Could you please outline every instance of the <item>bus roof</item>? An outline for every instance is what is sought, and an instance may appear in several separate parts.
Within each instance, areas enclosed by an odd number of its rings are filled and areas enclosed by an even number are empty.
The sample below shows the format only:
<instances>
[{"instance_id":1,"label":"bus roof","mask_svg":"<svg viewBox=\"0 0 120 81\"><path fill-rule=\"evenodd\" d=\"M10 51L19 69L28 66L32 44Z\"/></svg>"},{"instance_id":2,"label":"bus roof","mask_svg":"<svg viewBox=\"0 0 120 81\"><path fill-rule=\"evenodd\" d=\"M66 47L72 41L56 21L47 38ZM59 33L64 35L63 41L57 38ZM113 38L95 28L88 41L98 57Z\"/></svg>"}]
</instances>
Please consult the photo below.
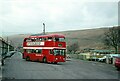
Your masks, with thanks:
<instances>
[{"instance_id":1,"label":"bus roof","mask_svg":"<svg viewBox=\"0 0 120 81\"><path fill-rule=\"evenodd\" d=\"M45 35L33 36L29 36L29 38L34 38L47 37L55 37L64 38L65 36L61 34L48 34L50 35Z\"/></svg>"}]
</instances>

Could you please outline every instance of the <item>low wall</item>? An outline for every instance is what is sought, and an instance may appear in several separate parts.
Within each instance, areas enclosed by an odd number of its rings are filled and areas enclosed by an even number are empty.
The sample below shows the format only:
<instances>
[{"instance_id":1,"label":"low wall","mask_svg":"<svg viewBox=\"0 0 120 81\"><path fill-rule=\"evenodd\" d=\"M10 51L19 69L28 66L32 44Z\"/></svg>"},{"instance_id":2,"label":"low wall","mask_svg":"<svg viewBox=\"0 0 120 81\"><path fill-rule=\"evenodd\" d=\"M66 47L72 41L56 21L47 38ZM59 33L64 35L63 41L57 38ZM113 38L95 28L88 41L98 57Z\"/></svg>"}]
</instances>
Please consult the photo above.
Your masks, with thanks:
<instances>
[{"instance_id":1,"label":"low wall","mask_svg":"<svg viewBox=\"0 0 120 81\"><path fill-rule=\"evenodd\" d=\"M87 57L87 55L77 54L67 54L72 58L79 59L86 60L90 58L89 54Z\"/></svg>"},{"instance_id":2,"label":"low wall","mask_svg":"<svg viewBox=\"0 0 120 81\"><path fill-rule=\"evenodd\" d=\"M89 60L90 58L90 56L88 56L80 54L67 54L72 58L84 60ZM116 58L114 57L112 58L107 58L105 62L105 63L110 64L115 64L115 62Z\"/></svg>"}]
</instances>

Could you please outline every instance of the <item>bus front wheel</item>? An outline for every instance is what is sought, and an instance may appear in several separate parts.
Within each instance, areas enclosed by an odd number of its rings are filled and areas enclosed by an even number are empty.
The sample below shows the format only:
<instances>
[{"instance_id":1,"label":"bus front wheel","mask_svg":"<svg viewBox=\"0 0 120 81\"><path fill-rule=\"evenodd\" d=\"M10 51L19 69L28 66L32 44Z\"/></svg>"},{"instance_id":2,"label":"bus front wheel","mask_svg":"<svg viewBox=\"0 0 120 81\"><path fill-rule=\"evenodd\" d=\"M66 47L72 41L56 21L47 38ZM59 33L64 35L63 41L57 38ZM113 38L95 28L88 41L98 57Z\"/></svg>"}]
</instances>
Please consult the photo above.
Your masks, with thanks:
<instances>
[{"instance_id":1,"label":"bus front wheel","mask_svg":"<svg viewBox=\"0 0 120 81\"><path fill-rule=\"evenodd\" d=\"M57 62L54 62L54 64L57 64Z\"/></svg>"},{"instance_id":2,"label":"bus front wheel","mask_svg":"<svg viewBox=\"0 0 120 81\"><path fill-rule=\"evenodd\" d=\"M30 57L26 57L26 61L30 61Z\"/></svg>"}]
</instances>

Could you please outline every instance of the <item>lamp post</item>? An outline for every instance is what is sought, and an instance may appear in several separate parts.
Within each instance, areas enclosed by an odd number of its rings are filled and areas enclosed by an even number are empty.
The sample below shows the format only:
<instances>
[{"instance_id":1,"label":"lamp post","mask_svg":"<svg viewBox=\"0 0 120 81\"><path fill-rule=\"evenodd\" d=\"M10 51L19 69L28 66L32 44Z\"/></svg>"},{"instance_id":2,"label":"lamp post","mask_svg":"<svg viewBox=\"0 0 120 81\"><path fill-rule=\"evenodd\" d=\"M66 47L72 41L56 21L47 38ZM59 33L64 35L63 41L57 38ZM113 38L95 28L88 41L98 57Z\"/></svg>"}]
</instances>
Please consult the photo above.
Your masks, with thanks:
<instances>
[{"instance_id":1,"label":"lamp post","mask_svg":"<svg viewBox=\"0 0 120 81\"><path fill-rule=\"evenodd\" d=\"M45 36L45 23L43 23L43 33Z\"/></svg>"}]
</instances>

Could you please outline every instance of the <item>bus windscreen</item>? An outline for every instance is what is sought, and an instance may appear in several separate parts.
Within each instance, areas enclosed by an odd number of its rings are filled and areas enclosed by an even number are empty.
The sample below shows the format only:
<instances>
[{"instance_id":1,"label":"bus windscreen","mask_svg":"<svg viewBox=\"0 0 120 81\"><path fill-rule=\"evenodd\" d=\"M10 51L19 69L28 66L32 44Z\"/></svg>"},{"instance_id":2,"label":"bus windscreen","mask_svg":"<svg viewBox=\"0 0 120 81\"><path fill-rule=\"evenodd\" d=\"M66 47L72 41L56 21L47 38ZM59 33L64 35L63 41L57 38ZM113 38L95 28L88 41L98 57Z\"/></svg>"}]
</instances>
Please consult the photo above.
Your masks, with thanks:
<instances>
[{"instance_id":1,"label":"bus windscreen","mask_svg":"<svg viewBox=\"0 0 120 81\"><path fill-rule=\"evenodd\" d=\"M54 55L63 55L64 57L65 53L65 50L63 49L54 49L53 52L54 50Z\"/></svg>"}]
</instances>

